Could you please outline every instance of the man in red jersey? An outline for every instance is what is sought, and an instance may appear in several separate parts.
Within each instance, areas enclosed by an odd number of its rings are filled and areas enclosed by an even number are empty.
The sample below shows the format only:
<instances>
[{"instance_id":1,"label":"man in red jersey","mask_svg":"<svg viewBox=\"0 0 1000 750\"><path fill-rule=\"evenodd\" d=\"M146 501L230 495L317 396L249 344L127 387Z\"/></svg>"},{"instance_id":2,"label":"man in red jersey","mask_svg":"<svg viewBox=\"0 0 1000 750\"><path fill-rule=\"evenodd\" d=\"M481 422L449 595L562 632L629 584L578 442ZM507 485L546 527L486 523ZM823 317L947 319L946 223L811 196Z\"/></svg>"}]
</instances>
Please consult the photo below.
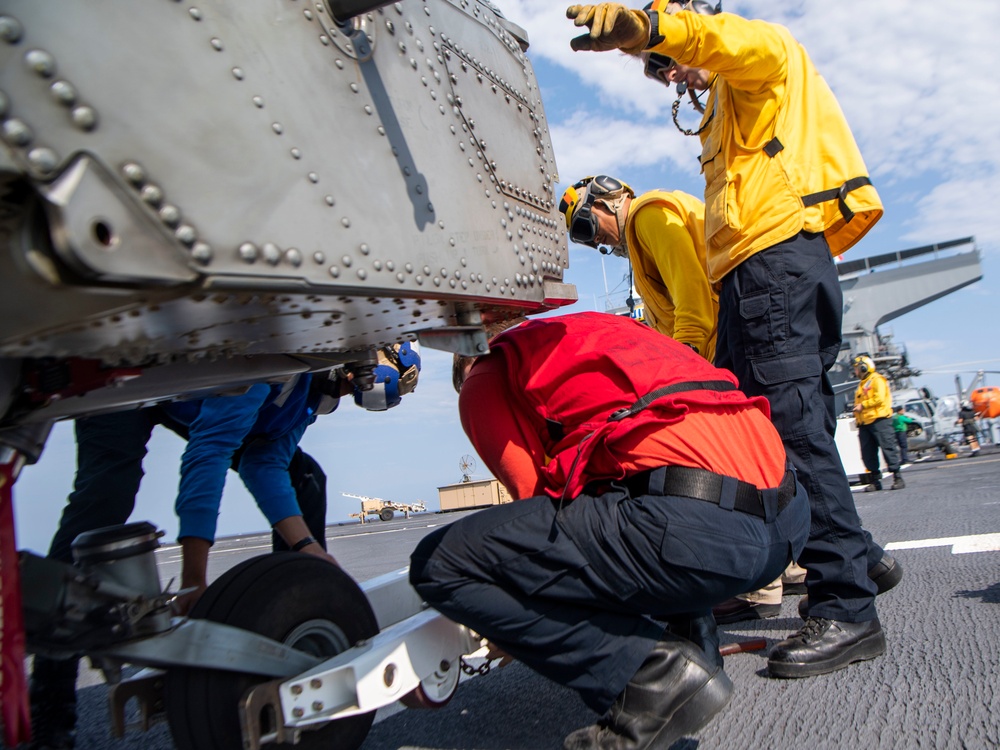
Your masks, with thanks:
<instances>
[{"instance_id":1,"label":"man in red jersey","mask_svg":"<svg viewBox=\"0 0 1000 750\"><path fill-rule=\"evenodd\" d=\"M707 723L728 702L733 686L723 671L711 606L773 580L802 549L809 527L808 501L787 465L781 440L770 421L767 400L741 394L731 373L716 368L687 347L627 318L598 313L584 313L528 321L492 338L490 354L475 360L466 373L458 361L459 411L465 431L484 462L518 502L491 507L429 534L411 557L411 582L431 606L472 629L545 677L575 689L588 706L605 716L566 738L565 748L664 748Z\"/></svg>"}]
</instances>

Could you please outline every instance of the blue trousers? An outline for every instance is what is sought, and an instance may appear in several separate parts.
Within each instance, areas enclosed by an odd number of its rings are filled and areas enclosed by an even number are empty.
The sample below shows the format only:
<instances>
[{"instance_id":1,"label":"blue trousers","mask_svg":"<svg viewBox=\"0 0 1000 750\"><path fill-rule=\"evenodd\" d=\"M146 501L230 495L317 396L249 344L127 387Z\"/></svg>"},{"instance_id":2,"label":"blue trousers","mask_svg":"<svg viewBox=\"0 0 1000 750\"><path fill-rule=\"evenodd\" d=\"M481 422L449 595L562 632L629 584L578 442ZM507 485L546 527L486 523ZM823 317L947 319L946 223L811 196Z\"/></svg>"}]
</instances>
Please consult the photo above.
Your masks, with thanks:
<instances>
[{"instance_id":1,"label":"blue trousers","mask_svg":"<svg viewBox=\"0 0 1000 750\"><path fill-rule=\"evenodd\" d=\"M723 279L720 297L719 328L715 365L733 371L746 395L764 395L770 403L772 420L784 442L788 456L808 494L812 516L809 539L798 563L805 567L811 615L852 623L875 619L875 587L866 574L885 554L862 527L834 439L836 420L833 391L827 374L841 349L843 302L837 270L823 235L804 232L745 260Z\"/></svg>"},{"instance_id":2,"label":"blue trousers","mask_svg":"<svg viewBox=\"0 0 1000 750\"><path fill-rule=\"evenodd\" d=\"M698 621L692 630L700 630L703 649L708 641L718 663L718 643L711 606L776 579L801 548L808 533L808 502L801 487L797 495L778 515L774 498L770 498L767 520L699 500L661 495L630 496L627 490L615 490L596 497L581 495L559 510L557 501L538 497L487 508L431 533L418 544L411 557L410 581L426 602L454 621L467 625L543 676L577 690L584 702L598 713L608 708L643 662L665 630L663 622Z\"/></svg>"},{"instance_id":3,"label":"blue trousers","mask_svg":"<svg viewBox=\"0 0 1000 750\"><path fill-rule=\"evenodd\" d=\"M878 419L868 425L859 425L859 440L863 463L868 471L881 477L879 454L880 448L886 460L887 468L891 473L895 473L899 470L901 462L899 448L890 419L886 417Z\"/></svg>"},{"instance_id":4,"label":"blue trousers","mask_svg":"<svg viewBox=\"0 0 1000 750\"><path fill-rule=\"evenodd\" d=\"M163 424L186 438L186 428L168 418L157 406L78 419L75 423L77 443L77 469L73 491L69 496L48 553L49 557L72 563L71 543L81 533L108 526L126 523L134 509L135 499L144 473L142 463L147 451L146 447L154 425ZM325 547L326 505L326 476L316 461L298 449L289 467L289 473L305 521L312 535ZM287 545L275 534L273 540L274 550L288 550ZM239 464L241 453L235 457L234 468Z\"/></svg>"}]
</instances>

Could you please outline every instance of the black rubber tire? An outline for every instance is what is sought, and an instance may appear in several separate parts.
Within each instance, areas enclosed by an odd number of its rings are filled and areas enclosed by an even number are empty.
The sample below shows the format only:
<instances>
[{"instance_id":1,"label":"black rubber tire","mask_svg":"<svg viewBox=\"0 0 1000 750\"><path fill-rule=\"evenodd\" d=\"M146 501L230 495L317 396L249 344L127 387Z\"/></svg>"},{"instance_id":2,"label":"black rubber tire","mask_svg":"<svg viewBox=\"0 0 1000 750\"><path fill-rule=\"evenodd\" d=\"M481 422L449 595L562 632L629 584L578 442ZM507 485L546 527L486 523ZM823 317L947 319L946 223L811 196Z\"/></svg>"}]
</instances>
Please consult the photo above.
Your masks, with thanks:
<instances>
[{"instance_id":1,"label":"black rubber tire","mask_svg":"<svg viewBox=\"0 0 1000 750\"><path fill-rule=\"evenodd\" d=\"M390 521L394 516L394 510L390 508L382 508L379 513L379 516L382 521Z\"/></svg>"},{"instance_id":2,"label":"black rubber tire","mask_svg":"<svg viewBox=\"0 0 1000 750\"><path fill-rule=\"evenodd\" d=\"M340 568L314 556L291 552L270 554L248 560L228 571L210 586L192 610L191 617L206 619L241 628L284 642L300 626L314 621L338 637L304 638L296 643L303 650L326 658L378 633L377 621L365 596L355 582ZM256 675L199 668L174 668L167 671L164 694L167 717L176 747L180 750L243 750L238 703L251 686L270 679ZM295 745L268 745L298 750L356 750L365 740L374 719L373 712L302 731L301 741Z\"/></svg>"}]
</instances>

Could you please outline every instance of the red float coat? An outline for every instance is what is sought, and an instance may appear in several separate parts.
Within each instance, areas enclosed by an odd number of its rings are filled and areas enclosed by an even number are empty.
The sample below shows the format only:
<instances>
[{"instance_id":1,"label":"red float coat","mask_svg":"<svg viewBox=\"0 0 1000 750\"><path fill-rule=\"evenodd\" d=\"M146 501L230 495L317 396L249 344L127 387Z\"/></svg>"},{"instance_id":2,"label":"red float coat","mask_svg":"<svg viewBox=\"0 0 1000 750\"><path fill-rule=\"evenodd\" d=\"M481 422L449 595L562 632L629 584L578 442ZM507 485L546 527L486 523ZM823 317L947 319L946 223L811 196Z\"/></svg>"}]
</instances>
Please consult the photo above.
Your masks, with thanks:
<instances>
[{"instance_id":1,"label":"red float coat","mask_svg":"<svg viewBox=\"0 0 1000 750\"><path fill-rule=\"evenodd\" d=\"M607 482L666 464L700 468L740 479L761 488L778 487L785 471L785 450L769 418L769 405L763 397L749 398L735 388L737 380L729 371L717 369L687 347L641 324L621 316L591 312L532 320L498 335L490 343L491 353L476 360L460 392L459 407L463 427L485 464L516 499L540 495L573 498L590 482ZM732 384L735 390L692 389L663 396L633 416L609 423L608 416L662 387L691 381L722 381Z\"/></svg>"}]
</instances>

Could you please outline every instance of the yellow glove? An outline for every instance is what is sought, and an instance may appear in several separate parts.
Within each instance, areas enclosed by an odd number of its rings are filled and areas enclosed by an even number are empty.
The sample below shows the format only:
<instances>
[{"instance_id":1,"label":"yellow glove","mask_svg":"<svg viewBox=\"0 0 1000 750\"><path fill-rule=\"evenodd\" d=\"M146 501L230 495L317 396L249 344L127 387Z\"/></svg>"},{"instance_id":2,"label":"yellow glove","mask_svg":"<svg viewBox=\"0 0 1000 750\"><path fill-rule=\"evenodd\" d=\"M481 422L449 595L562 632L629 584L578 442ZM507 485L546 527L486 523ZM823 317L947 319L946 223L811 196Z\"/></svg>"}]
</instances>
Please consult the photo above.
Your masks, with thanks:
<instances>
[{"instance_id":1,"label":"yellow glove","mask_svg":"<svg viewBox=\"0 0 1000 750\"><path fill-rule=\"evenodd\" d=\"M580 36L571 40L571 46L573 50L605 51L619 49L629 54L637 54L646 48L650 37L650 20L644 12L631 9L618 3L607 2L594 5L572 5L566 11L567 18L573 19L576 26L588 26L589 34Z\"/></svg>"}]
</instances>

